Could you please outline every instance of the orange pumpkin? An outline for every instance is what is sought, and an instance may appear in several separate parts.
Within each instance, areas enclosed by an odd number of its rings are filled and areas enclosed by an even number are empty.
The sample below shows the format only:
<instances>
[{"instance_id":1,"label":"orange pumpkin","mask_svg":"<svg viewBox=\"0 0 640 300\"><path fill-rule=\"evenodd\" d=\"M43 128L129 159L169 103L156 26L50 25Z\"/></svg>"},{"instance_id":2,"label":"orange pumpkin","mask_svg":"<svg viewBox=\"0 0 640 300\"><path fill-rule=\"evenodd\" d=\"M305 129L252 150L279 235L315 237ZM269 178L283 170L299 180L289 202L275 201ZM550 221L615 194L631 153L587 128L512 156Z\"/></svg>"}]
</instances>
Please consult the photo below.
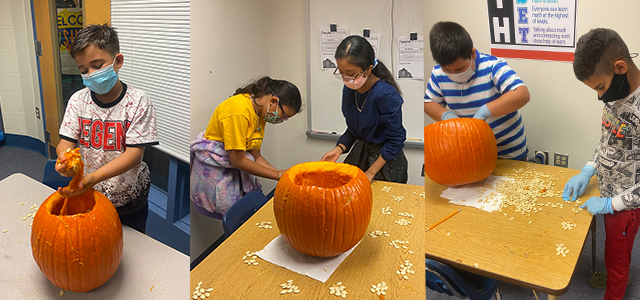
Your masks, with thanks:
<instances>
[{"instance_id":1,"label":"orange pumpkin","mask_svg":"<svg viewBox=\"0 0 640 300\"><path fill-rule=\"evenodd\" d=\"M304 254L321 257L332 257L348 251L362 239L369 225L372 207L372 194L370 182L364 172L357 167L348 164L329 162L308 162L293 166L283 174L277 185L274 196L274 214L279 231L289 245Z\"/></svg>"},{"instance_id":2,"label":"orange pumpkin","mask_svg":"<svg viewBox=\"0 0 640 300\"><path fill-rule=\"evenodd\" d=\"M60 215L65 200L58 192L54 192L42 203L33 219L31 237L32 254L39 268L50 281L59 288L76 292L85 292L101 286L114 274L119 265L123 249L123 233L119 217L115 208L109 199L100 193L92 189L87 193L69 200L66 215Z\"/></svg>"},{"instance_id":3,"label":"orange pumpkin","mask_svg":"<svg viewBox=\"0 0 640 300\"><path fill-rule=\"evenodd\" d=\"M66 199L57 192L50 195L40 206L33 219L31 237L31 246L34 259L42 272L53 284L60 288L77 292L86 292L101 286L114 274L118 267L121 259L123 248L123 235L122 228L117 211L109 199L99 192L92 189L77 197ZM73 169L75 174L68 188L73 189L83 177L83 169L84 165L80 157L79 148L65 153L67 160L67 170Z\"/></svg>"},{"instance_id":4,"label":"orange pumpkin","mask_svg":"<svg viewBox=\"0 0 640 300\"><path fill-rule=\"evenodd\" d=\"M447 186L454 186L477 182L485 179L494 171L497 161L497 146L495 137L489 125L483 120L471 118L456 118L437 122L425 126L424 135L425 174L436 183Z\"/></svg>"}]
</instances>

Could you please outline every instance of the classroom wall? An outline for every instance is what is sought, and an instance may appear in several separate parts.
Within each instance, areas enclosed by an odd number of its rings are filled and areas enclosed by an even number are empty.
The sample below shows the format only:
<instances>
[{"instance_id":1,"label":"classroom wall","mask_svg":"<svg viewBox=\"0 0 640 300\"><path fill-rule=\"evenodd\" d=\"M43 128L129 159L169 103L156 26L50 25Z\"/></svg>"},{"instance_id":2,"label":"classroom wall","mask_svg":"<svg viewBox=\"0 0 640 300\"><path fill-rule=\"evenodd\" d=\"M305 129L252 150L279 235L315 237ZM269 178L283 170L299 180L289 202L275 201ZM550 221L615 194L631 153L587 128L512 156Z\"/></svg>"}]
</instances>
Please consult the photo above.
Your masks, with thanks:
<instances>
[{"instance_id":1,"label":"classroom wall","mask_svg":"<svg viewBox=\"0 0 640 300\"><path fill-rule=\"evenodd\" d=\"M35 116L36 106L43 113L40 100L37 65L35 58L34 40L30 1L14 0L0 0L0 106L2 111L5 133L29 136L44 141L43 121Z\"/></svg>"},{"instance_id":2,"label":"classroom wall","mask_svg":"<svg viewBox=\"0 0 640 300\"><path fill-rule=\"evenodd\" d=\"M532 99L521 111L525 126L530 155L536 150L548 150L553 160L553 152L569 154L569 168L581 169L590 157L599 141L603 103L597 100L597 93L575 79L571 63L549 62L528 60L506 59L507 62L523 80L528 87ZM640 8L640 2L636 1L610 0L604 6L602 1L588 0L578 1L576 34L578 38L593 28L606 27L616 30L626 42L631 52L640 52L640 41L636 37L640 21L635 14ZM487 8L487 1L450 0L446 1L425 0L424 11L425 37L433 25L439 21L454 21L465 27L472 37L475 46L481 52L490 53L490 38ZM434 65L426 37L425 44L425 73L430 72ZM640 60L636 59L636 64L640 64Z\"/></svg>"},{"instance_id":3,"label":"classroom wall","mask_svg":"<svg viewBox=\"0 0 640 300\"><path fill-rule=\"evenodd\" d=\"M307 102L306 69L306 49L305 42L307 29L305 27L305 1L273 0L271 5L274 15L271 32L272 50L271 63L272 75L285 78L296 84L300 89L303 96L303 101ZM306 137L307 123L307 112L303 110L300 114L284 123L291 126L275 126L277 148L277 155L280 168L287 168L299 163L320 159L325 153L335 147L335 141L313 139ZM423 162L423 151L419 149L404 149L409 165L409 184L424 185L424 178L419 176ZM421 101L418 99L405 99L405 101ZM343 160L347 155L342 155L339 161Z\"/></svg>"}]
</instances>

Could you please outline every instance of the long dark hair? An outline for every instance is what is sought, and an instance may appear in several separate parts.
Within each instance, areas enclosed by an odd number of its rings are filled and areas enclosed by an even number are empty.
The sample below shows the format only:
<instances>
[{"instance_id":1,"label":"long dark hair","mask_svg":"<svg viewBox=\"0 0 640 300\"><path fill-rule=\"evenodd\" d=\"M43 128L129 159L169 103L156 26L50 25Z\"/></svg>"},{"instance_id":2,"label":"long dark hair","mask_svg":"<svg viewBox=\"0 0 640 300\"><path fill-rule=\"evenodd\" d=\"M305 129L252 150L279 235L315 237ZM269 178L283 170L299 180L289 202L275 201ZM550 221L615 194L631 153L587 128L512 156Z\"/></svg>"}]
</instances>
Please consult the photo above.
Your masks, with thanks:
<instances>
[{"instance_id":1,"label":"long dark hair","mask_svg":"<svg viewBox=\"0 0 640 300\"><path fill-rule=\"evenodd\" d=\"M277 96L280 100L282 105L293 108L297 113L300 111L302 103L301 99L301 95L298 88L291 82L284 80L278 80L265 76L243 87L236 89L234 95L243 94L252 94L256 98L266 95L273 94Z\"/></svg>"},{"instance_id":2,"label":"long dark hair","mask_svg":"<svg viewBox=\"0 0 640 300\"><path fill-rule=\"evenodd\" d=\"M359 67L365 70L370 66L375 65L375 53L372 46L365 38L355 35L344 38L337 48L334 56L336 60L347 57L350 63ZM395 80L393 75L389 69L385 65L382 61L378 60L376 65L372 70L372 74L373 74L391 85L400 93L401 93L400 87Z\"/></svg>"}]
</instances>

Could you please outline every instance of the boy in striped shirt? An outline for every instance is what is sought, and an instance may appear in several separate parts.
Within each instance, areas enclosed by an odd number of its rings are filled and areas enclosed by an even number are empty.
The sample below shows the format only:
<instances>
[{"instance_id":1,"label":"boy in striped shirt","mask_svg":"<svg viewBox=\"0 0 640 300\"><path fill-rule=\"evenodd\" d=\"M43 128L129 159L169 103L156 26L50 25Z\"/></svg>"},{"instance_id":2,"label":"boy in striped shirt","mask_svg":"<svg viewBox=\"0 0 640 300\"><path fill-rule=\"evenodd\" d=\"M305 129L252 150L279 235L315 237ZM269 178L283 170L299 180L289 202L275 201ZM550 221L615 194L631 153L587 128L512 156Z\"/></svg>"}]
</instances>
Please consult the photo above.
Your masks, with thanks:
<instances>
[{"instance_id":1,"label":"boy in striped shirt","mask_svg":"<svg viewBox=\"0 0 640 300\"><path fill-rule=\"evenodd\" d=\"M434 67L426 89L424 109L425 113L436 121L462 117L471 117L485 120L493 130L497 143L498 157L517 160L526 160L528 151L522 118L518 110L526 104L530 98L528 90L524 83L503 59L480 53L473 47L472 39L466 30L459 24L452 22L439 22L432 27L429 38L432 55L438 65Z\"/></svg>"}]
</instances>

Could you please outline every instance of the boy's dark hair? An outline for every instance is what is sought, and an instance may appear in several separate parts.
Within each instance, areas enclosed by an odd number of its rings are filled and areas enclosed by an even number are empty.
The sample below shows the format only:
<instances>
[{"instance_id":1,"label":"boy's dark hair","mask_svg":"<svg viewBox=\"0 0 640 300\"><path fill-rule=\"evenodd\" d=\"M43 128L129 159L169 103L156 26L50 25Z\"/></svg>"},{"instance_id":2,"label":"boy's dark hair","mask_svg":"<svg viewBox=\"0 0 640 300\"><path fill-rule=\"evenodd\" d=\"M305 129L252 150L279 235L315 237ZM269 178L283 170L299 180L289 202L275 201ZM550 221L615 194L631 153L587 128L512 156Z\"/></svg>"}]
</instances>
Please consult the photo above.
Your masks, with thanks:
<instances>
[{"instance_id":1,"label":"boy's dark hair","mask_svg":"<svg viewBox=\"0 0 640 300\"><path fill-rule=\"evenodd\" d=\"M429 36L430 47L433 59L442 66L450 65L460 58L467 59L472 57L473 42L468 32L460 25L454 22L438 22L431 29Z\"/></svg>"},{"instance_id":2,"label":"boy's dark hair","mask_svg":"<svg viewBox=\"0 0 640 300\"><path fill-rule=\"evenodd\" d=\"M291 82L284 80L278 80L265 76L243 87L236 89L234 95L243 94L252 94L256 98L266 95L274 94L280 99L282 105L290 107L294 109L296 113L300 112L302 104L301 95L298 88Z\"/></svg>"},{"instance_id":3,"label":"boy's dark hair","mask_svg":"<svg viewBox=\"0 0 640 300\"><path fill-rule=\"evenodd\" d=\"M360 36L352 35L343 39L337 48L334 56L336 60L348 57L348 61L352 64L362 68L364 70L375 64L375 53L370 43L364 38ZM393 86L400 94L401 92L400 88L395 80L393 75L389 69L379 59L377 65L372 70L372 74Z\"/></svg>"},{"instance_id":4,"label":"boy's dark hair","mask_svg":"<svg viewBox=\"0 0 640 300\"><path fill-rule=\"evenodd\" d=\"M573 68L575 76L578 80L583 81L593 76L598 76L612 72L614 69L611 63L629 55L629 51L626 44L618 34L613 30L605 28L596 28L581 36L577 43L574 55Z\"/></svg>"},{"instance_id":5,"label":"boy's dark hair","mask_svg":"<svg viewBox=\"0 0 640 300\"><path fill-rule=\"evenodd\" d=\"M119 52L119 41L117 33L114 28L106 24L101 25L93 24L81 29L77 34L69 51L71 57L75 59L76 54L80 53L89 46L93 45L115 57Z\"/></svg>"}]
</instances>

